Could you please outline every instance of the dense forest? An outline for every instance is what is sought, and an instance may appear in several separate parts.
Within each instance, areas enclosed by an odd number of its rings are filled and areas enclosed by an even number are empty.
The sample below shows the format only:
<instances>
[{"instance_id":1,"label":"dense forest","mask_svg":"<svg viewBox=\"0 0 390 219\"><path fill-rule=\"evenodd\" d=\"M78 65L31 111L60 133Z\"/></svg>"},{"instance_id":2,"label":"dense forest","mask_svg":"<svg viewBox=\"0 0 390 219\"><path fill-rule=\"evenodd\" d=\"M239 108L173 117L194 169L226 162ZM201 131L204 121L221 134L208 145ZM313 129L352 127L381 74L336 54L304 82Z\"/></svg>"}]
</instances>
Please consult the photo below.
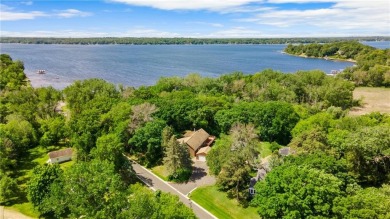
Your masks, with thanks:
<instances>
[{"instance_id":1,"label":"dense forest","mask_svg":"<svg viewBox=\"0 0 390 219\"><path fill-rule=\"evenodd\" d=\"M179 202L177 197L160 192L155 193L138 183L128 160L122 154L128 154L145 166L151 167L163 164L169 167L172 180L187 178L191 163L176 140L184 131L202 128L218 138L207 157L210 172L216 176L218 189L244 206L256 206L260 218L306 218L310 217L333 218L390 218L390 118L388 114L373 113L361 116L348 116L348 110L359 102L351 96L356 84L339 77L331 77L320 71L301 71L291 74L268 70L249 75L236 72L216 78L206 78L194 73L183 78L177 77L161 78L154 86L142 86L138 88L117 86L100 79L91 79L75 82L63 90L56 90L50 87L34 88L29 85L23 72L23 63L3 54L1 58L0 128L1 184L0 202L6 205L28 201L45 217L130 218L194 218L192 211ZM72 147L77 153L76 161L66 168L56 165L36 165L31 176L23 178L21 167L32 163L27 159L33 155L34 148L49 148L55 146ZM255 184L256 194L252 197L248 192L250 179L261 169L267 169L267 176ZM269 164L266 168L262 160L265 145L270 145L271 153L268 157ZM292 153L287 156L279 155L278 150L287 145ZM56 108L62 100L66 104L59 113ZM178 159L181 165L173 167L172 159Z\"/></svg>"},{"instance_id":2,"label":"dense forest","mask_svg":"<svg viewBox=\"0 0 390 219\"><path fill-rule=\"evenodd\" d=\"M323 38L149 38L121 37L85 38L54 38L32 37L0 37L0 43L13 43L36 44L80 44L84 45L93 44L122 44L145 45L159 45L182 44L195 44L193 45L202 44L277 44L300 43L328 43L348 40L365 41L373 41L384 40L389 41L390 37L345 37Z\"/></svg>"},{"instance_id":3,"label":"dense forest","mask_svg":"<svg viewBox=\"0 0 390 219\"><path fill-rule=\"evenodd\" d=\"M296 45L290 44L286 47L285 52L290 54L308 57L354 61L356 65L345 69L339 74L337 76L354 82L358 86L371 86L375 87L382 86L390 87L390 49L378 49L353 41L349 42L338 42L323 44L314 43L305 45L303 44Z\"/></svg>"}]
</instances>

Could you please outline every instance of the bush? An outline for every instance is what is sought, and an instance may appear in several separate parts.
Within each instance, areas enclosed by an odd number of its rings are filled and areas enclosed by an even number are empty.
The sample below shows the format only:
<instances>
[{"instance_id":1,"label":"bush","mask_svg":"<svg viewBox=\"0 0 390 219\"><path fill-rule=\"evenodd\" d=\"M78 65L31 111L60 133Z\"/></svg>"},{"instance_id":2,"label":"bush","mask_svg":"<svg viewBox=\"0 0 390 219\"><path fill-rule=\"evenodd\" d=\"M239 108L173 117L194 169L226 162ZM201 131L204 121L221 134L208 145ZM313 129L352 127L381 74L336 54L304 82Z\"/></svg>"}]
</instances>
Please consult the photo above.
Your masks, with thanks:
<instances>
[{"instance_id":1,"label":"bush","mask_svg":"<svg viewBox=\"0 0 390 219\"><path fill-rule=\"evenodd\" d=\"M184 182L188 181L192 174L192 170L188 169L179 169L173 174L168 176L168 180L170 181L177 182Z\"/></svg>"},{"instance_id":2,"label":"bush","mask_svg":"<svg viewBox=\"0 0 390 219\"><path fill-rule=\"evenodd\" d=\"M281 148L281 144L280 146L277 142L272 142L270 145L270 149L273 153L274 152L280 149Z\"/></svg>"}]
</instances>

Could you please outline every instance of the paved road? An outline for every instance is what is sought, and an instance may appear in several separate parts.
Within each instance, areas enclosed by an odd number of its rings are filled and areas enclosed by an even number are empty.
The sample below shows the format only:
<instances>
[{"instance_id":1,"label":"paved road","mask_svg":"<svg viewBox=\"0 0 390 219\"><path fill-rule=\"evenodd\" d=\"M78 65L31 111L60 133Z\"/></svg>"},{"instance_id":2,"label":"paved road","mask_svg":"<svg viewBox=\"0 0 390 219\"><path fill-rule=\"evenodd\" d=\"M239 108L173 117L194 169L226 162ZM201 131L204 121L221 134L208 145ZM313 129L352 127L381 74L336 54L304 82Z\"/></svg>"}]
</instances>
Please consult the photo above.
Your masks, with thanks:
<instances>
[{"instance_id":1,"label":"paved road","mask_svg":"<svg viewBox=\"0 0 390 219\"><path fill-rule=\"evenodd\" d=\"M133 163L132 165L134 170L135 171L138 178L139 178L146 184L154 190L159 190L173 194L178 196L181 202L182 202L189 207L192 208L197 217L201 219L213 219L217 218L196 203L191 200L185 195L167 183L162 180L151 172L137 163Z\"/></svg>"}]
</instances>

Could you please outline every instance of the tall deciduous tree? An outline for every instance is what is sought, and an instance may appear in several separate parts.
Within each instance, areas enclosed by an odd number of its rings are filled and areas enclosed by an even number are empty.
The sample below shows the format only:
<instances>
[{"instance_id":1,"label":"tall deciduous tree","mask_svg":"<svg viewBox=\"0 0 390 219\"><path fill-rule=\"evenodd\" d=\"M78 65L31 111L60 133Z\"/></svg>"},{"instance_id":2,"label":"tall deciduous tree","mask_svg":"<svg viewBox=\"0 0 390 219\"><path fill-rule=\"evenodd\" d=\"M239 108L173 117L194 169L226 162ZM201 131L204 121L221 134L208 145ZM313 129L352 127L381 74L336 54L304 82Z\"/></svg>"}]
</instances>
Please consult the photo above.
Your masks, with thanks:
<instances>
[{"instance_id":1,"label":"tall deciduous tree","mask_svg":"<svg viewBox=\"0 0 390 219\"><path fill-rule=\"evenodd\" d=\"M151 121L153 120L152 115L153 114L158 111L158 109L155 104L151 104L146 102L138 105L132 106L132 114L130 115L130 119L128 127L128 130L130 134L134 134L135 130L140 127L146 123Z\"/></svg>"},{"instance_id":2,"label":"tall deciduous tree","mask_svg":"<svg viewBox=\"0 0 390 219\"><path fill-rule=\"evenodd\" d=\"M124 155L124 147L123 143L121 143L119 138L114 134L108 134L98 138L96 144L96 148L92 148L91 154L93 158L102 161L107 161L114 164L116 171L120 173L123 179L128 182L132 180L135 175L131 165L128 160Z\"/></svg>"},{"instance_id":3,"label":"tall deciduous tree","mask_svg":"<svg viewBox=\"0 0 390 219\"><path fill-rule=\"evenodd\" d=\"M275 168L267 175L265 180L257 183L255 187L256 191L256 195L252 201L252 205L257 206L260 216L264 218L297 218L320 217L334 217L332 210L333 204L333 200L343 194L341 188L342 182L334 176L323 171L302 166L282 166Z\"/></svg>"},{"instance_id":4,"label":"tall deciduous tree","mask_svg":"<svg viewBox=\"0 0 390 219\"><path fill-rule=\"evenodd\" d=\"M170 194L159 191L154 193L149 189L145 187L137 184L131 186L129 193L127 197L127 205L128 207L122 210L117 218L121 219L134 218L196 218L192 210L186 207L183 203L179 201L178 197Z\"/></svg>"},{"instance_id":5,"label":"tall deciduous tree","mask_svg":"<svg viewBox=\"0 0 390 219\"><path fill-rule=\"evenodd\" d=\"M107 161L93 160L90 162L80 162L73 165L65 174L66 182L64 188L66 196L69 201L67 204L71 213L70 217L78 218L82 216L88 218L116 218L124 207L125 200L126 200L124 192L125 188L120 176L115 171L115 166Z\"/></svg>"},{"instance_id":6,"label":"tall deciduous tree","mask_svg":"<svg viewBox=\"0 0 390 219\"><path fill-rule=\"evenodd\" d=\"M371 185L380 185L384 182L388 182L390 175L390 127L387 125L381 125L379 126L363 128L350 134L345 140L347 166L350 171L361 183Z\"/></svg>"},{"instance_id":7,"label":"tall deciduous tree","mask_svg":"<svg viewBox=\"0 0 390 219\"><path fill-rule=\"evenodd\" d=\"M142 162L149 166L154 165L162 160L163 156L163 150L161 144L161 131L166 125L165 121L159 120L154 120L147 123L142 127L137 129L134 134L132 138L128 142L131 147L132 145L132 151L139 153L141 161Z\"/></svg>"},{"instance_id":8,"label":"tall deciduous tree","mask_svg":"<svg viewBox=\"0 0 390 219\"><path fill-rule=\"evenodd\" d=\"M379 218L390 218L390 185L383 185L382 188L369 188L361 189L354 194L349 196L343 196L335 198L334 203L333 211L337 217L342 218L360 218L364 219Z\"/></svg>"},{"instance_id":9,"label":"tall deciduous tree","mask_svg":"<svg viewBox=\"0 0 390 219\"><path fill-rule=\"evenodd\" d=\"M28 184L27 191L29 199L34 206L41 212L45 212L45 208L42 205L45 199L49 197L51 184L53 184L62 175L62 171L58 164L53 165L37 166L33 171L33 175Z\"/></svg>"},{"instance_id":10,"label":"tall deciduous tree","mask_svg":"<svg viewBox=\"0 0 390 219\"><path fill-rule=\"evenodd\" d=\"M230 131L231 139L232 137L231 151L236 154L240 154L240 156L244 159L243 161L251 165L255 165L256 160L258 153L256 149L256 146L260 143L258 137L256 133L255 127L251 124L244 125L244 124L237 123L232 126L232 127Z\"/></svg>"},{"instance_id":11,"label":"tall deciduous tree","mask_svg":"<svg viewBox=\"0 0 390 219\"><path fill-rule=\"evenodd\" d=\"M0 203L6 203L10 201L15 197L16 197L19 191L19 189L17 185L16 180L4 174L1 174L0 183Z\"/></svg>"}]
</instances>

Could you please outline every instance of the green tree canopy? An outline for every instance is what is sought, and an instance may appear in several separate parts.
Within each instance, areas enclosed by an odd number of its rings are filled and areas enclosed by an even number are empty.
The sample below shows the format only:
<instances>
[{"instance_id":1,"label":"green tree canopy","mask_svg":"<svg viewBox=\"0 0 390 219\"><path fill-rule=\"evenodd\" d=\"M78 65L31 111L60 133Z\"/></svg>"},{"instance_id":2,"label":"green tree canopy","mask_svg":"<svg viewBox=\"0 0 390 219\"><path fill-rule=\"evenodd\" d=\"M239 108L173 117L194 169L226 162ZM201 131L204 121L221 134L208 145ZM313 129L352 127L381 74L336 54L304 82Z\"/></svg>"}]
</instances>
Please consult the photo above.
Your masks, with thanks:
<instances>
[{"instance_id":1,"label":"green tree canopy","mask_svg":"<svg viewBox=\"0 0 390 219\"><path fill-rule=\"evenodd\" d=\"M257 183L255 187L256 191L256 195L252 201L252 205L257 206L260 216L266 218L297 218L320 217L330 217L334 216L332 210L334 198L344 195L340 188L342 183L339 179L330 174L328 174L323 171L303 166L282 166L275 168L267 175L265 180Z\"/></svg>"}]
</instances>

